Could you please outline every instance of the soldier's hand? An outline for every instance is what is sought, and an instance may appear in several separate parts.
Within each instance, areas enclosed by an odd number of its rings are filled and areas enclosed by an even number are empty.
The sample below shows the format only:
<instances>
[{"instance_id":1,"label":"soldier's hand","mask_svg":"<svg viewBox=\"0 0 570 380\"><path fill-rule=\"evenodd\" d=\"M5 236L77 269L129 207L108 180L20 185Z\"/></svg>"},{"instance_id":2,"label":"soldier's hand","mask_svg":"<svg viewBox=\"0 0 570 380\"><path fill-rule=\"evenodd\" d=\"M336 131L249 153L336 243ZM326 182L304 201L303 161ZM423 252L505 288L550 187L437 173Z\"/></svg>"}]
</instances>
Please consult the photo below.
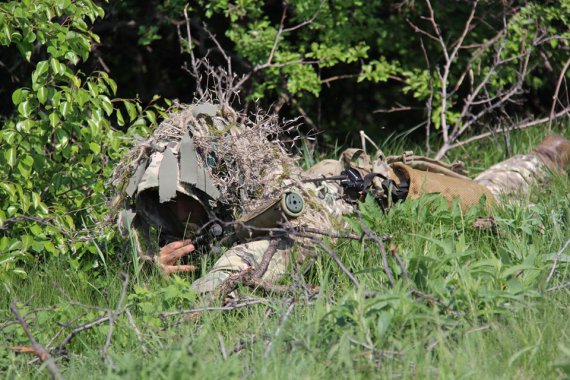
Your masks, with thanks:
<instances>
[{"instance_id":1,"label":"soldier's hand","mask_svg":"<svg viewBox=\"0 0 570 380\"><path fill-rule=\"evenodd\" d=\"M178 260L196 250L195 247L189 239L187 240L182 240L173 242L166 245L160 249L159 254L157 258L157 262L162 271L167 274L181 272L186 272L195 271L197 268L193 265L181 265L177 264Z\"/></svg>"}]
</instances>

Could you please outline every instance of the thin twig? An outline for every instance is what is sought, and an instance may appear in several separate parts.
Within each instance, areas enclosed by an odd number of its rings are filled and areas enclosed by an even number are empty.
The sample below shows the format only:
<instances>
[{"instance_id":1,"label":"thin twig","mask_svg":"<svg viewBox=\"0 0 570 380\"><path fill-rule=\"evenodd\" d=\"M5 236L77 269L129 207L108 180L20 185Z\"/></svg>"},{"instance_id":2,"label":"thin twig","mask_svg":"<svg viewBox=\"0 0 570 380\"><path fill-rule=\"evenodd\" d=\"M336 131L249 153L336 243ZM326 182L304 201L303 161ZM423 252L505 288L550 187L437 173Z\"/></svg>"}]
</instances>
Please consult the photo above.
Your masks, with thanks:
<instances>
[{"instance_id":1,"label":"thin twig","mask_svg":"<svg viewBox=\"0 0 570 380\"><path fill-rule=\"evenodd\" d=\"M365 154L366 152L366 141L367 141L377 150L375 151L379 151L380 149L376 143L362 130L359 131L359 132L361 139L362 148Z\"/></svg>"},{"instance_id":2,"label":"thin twig","mask_svg":"<svg viewBox=\"0 0 570 380\"><path fill-rule=\"evenodd\" d=\"M22 327L27 336L31 343L33 348L36 355L40 360L46 364L46 367L50 373L51 377L58 380L63 379L63 377L57 366L55 362L48 351L42 346L37 342L31 333L27 324L23 317L21 315L15 301L10 305L10 308L13 313Z\"/></svg>"},{"instance_id":3,"label":"thin twig","mask_svg":"<svg viewBox=\"0 0 570 380\"><path fill-rule=\"evenodd\" d=\"M370 229L366 224L362 218L362 217L359 211L359 216L361 221L361 225L364 231L373 241L377 243L380 248L383 269L388 278L390 283L393 288L395 284L395 280L392 272L389 266L387 259L387 254L385 246L382 240L377 236L375 232Z\"/></svg>"},{"instance_id":4,"label":"thin twig","mask_svg":"<svg viewBox=\"0 0 570 380\"><path fill-rule=\"evenodd\" d=\"M141 331L139 330L129 309L125 307L125 313L127 316L128 320L132 327L135 332L137 339L144 354L148 354L148 351L145 345L143 340Z\"/></svg>"},{"instance_id":5,"label":"thin twig","mask_svg":"<svg viewBox=\"0 0 570 380\"><path fill-rule=\"evenodd\" d=\"M341 260L338 255L327 246L322 240L314 238L309 238L307 239L316 244L328 254L336 263L340 268L349 278L353 284L357 289L360 287L360 283L350 271L346 267Z\"/></svg>"},{"instance_id":6,"label":"thin twig","mask_svg":"<svg viewBox=\"0 0 570 380\"><path fill-rule=\"evenodd\" d=\"M308 19L292 27L287 28L283 29L284 33L293 31L301 28L310 24L315 20L318 15L325 0L321 0L317 9L315 13Z\"/></svg>"},{"instance_id":7,"label":"thin twig","mask_svg":"<svg viewBox=\"0 0 570 380\"><path fill-rule=\"evenodd\" d=\"M119 315L123 306L126 295L129 279L128 274L122 272L121 276L123 283L121 294L115 310L109 317L109 329L106 340L105 344L101 353L104 358L106 358L111 341L112 335L113 333L114 323L116 319Z\"/></svg>"},{"instance_id":8,"label":"thin twig","mask_svg":"<svg viewBox=\"0 0 570 380\"><path fill-rule=\"evenodd\" d=\"M556 105L558 99L558 95L561 85L561 84L570 65L570 58L569 58L562 69L559 77L557 83L555 91L552 98L552 104L549 117L548 131L550 132L552 129L552 125L553 117Z\"/></svg>"},{"instance_id":9,"label":"thin twig","mask_svg":"<svg viewBox=\"0 0 570 380\"><path fill-rule=\"evenodd\" d=\"M340 75L337 75L326 78L325 79L321 79L321 84L328 84L335 81L345 79L349 79L358 77L361 74L344 74Z\"/></svg>"},{"instance_id":10,"label":"thin twig","mask_svg":"<svg viewBox=\"0 0 570 380\"><path fill-rule=\"evenodd\" d=\"M269 341L266 350L264 354L264 358L267 358L270 352L272 347L273 341L275 339L279 336L282 328L287 320L293 309L295 305L295 299L291 300L289 305L285 313L281 319L280 323L278 327L275 332L273 339Z\"/></svg>"},{"instance_id":11,"label":"thin twig","mask_svg":"<svg viewBox=\"0 0 570 380\"><path fill-rule=\"evenodd\" d=\"M229 311L241 308L264 303L265 300L256 299L254 300L249 300L245 302L227 306L215 307L204 307L185 310L180 310L169 312L163 312L159 313L159 317L163 318L180 315L198 313L208 311Z\"/></svg>"},{"instance_id":12,"label":"thin twig","mask_svg":"<svg viewBox=\"0 0 570 380\"><path fill-rule=\"evenodd\" d=\"M263 256L261 261L257 267L252 274L254 279L261 279L266 273L270 263L274 256L277 251L277 247L278 241L275 239L269 241L269 245Z\"/></svg>"},{"instance_id":13,"label":"thin twig","mask_svg":"<svg viewBox=\"0 0 570 380\"><path fill-rule=\"evenodd\" d=\"M185 19L187 36L188 42L188 47L191 59L193 75L197 83L196 85L196 89L201 97L204 97L204 92L200 83L200 77L199 73L196 59L193 50L193 45L191 31L190 20L188 16L188 10L189 4L186 4L183 11Z\"/></svg>"},{"instance_id":14,"label":"thin twig","mask_svg":"<svg viewBox=\"0 0 570 380\"><path fill-rule=\"evenodd\" d=\"M220 345L220 349L222 357L224 361L228 359L226 349L225 347L223 337L219 334L218 333L218 338Z\"/></svg>"},{"instance_id":15,"label":"thin twig","mask_svg":"<svg viewBox=\"0 0 570 380\"><path fill-rule=\"evenodd\" d=\"M566 288L570 287L570 282L567 282L567 283L553 287L552 287L548 289L547 288L547 292L549 292Z\"/></svg>"},{"instance_id":16,"label":"thin twig","mask_svg":"<svg viewBox=\"0 0 570 380\"><path fill-rule=\"evenodd\" d=\"M83 331L88 330L98 325L108 321L110 318L109 314L96 319L92 321L77 327L69 333L63 341L54 349L55 353L60 354L65 346L79 333Z\"/></svg>"},{"instance_id":17,"label":"thin twig","mask_svg":"<svg viewBox=\"0 0 570 380\"><path fill-rule=\"evenodd\" d=\"M548 117L543 118L532 121L525 122L515 126L510 127L503 129L498 129L475 136L454 144L449 145L447 151L470 143L476 141L492 136L498 133L502 133L510 131L524 129L542 124L548 122ZM570 111L570 107L568 107L563 110L555 114L553 118L557 118L568 115Z\"/></svg>"},{"instance_id":18,"label":"thin twig","mask_svg":"<svg viewBox=\"0 0 570 380\"><path fill-rule=\"evenodd\" d=\"M401 258L397 253L396 251L392 251L392 255L393 255L402 271L402 275L406 281L409 280L409 274L405 265Z\"/></svg>"},{"instance_id":19,"label":"thin twig","mask_svg":"<svg viewBox=\"0 0 570 380\"><path fill-rule=\"evenodd\" d=\"M560 250L559 250L554 259L553 265L547 278L546 281L547 285L550 282L556 269L559 260L562 254L570 244L570 240L569 238Z\"/></svg>"},{"instance_id":20,"label":"thin twig","mask_svg":"<svg viewBox=\"0 0 570 380\"><path fill-rule=\"evenodd\" d=\"M449 144L448 127L446 114L448 106L447 105L447 100L448 96L447 91L448 79L450 72L451 66L468 33L471 29L471 25L476 9L478 2L477 0L474 1L469 15L464 27L462 34L454 44L455 46L451 52L448 51L448 47L445 43L435 19L434 11L429 0L426 0L426 4L429 10L430 14L429 20L432 24L435 34L443 52L445 60L445 64L443 70L443 74L440 75L441 87L441 104L440 119L444 145Z\"/></svg>"},{"instance_id":21,"label":"thin twig","mask_svg":"<svg viewBox=\"0 0 570 380\"><path fill-rule=\"evenodd\" d=\"M69 321L64 324L61 323L59 324L61 327L56 333L49 341L46 345L46 349L49 349L59 336L74 323L84 317L87 313L85 311Z\"/></svg>"}]
</instances>

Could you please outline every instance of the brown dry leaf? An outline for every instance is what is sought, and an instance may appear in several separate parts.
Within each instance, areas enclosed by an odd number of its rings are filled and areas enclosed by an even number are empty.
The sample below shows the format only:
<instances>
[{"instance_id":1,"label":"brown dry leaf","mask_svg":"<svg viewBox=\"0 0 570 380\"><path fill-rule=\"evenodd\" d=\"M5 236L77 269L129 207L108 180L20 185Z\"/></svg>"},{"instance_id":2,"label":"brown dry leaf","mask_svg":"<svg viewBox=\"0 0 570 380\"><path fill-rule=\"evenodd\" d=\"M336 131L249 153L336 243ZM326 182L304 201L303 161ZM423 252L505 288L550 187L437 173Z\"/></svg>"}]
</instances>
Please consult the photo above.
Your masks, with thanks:
<instances>
[{"instance_id":1,"label":"brown dry leaf","mask_svg":"<svg viewBox=\"0 0 570 380\"><path fill-rule=\"evenodd\" d=\"M15 351L19 353L31 353L39 357L42 361L42 362L46 360L47 356L45 352L41 352L37 351L34 347L30 346L9 346L8 349Z\"/></svg>"}]
</instances>

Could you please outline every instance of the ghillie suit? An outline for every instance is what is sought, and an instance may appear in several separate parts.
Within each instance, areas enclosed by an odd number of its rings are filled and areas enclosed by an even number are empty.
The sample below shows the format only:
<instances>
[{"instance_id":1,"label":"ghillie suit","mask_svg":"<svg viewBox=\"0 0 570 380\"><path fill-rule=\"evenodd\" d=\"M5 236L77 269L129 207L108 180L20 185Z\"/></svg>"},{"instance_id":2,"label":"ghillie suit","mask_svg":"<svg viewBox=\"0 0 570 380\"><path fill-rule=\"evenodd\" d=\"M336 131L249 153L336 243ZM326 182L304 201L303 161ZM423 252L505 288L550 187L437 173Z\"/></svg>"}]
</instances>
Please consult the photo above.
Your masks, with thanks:
<instances>
[{"instance_id":1,"label":"ghillie suit","mask_svg":"<svg viewBox=\"0 0 570 380\"><path fill-rule=\"evenodd\" d=\"M157 227L167 240L183 238L186 232L192 233L197 231L183 231L160 205L174 201L180 193L197 200L203 207L208 218L233 219L248 211L268 189L267 177L275 168L275 162L280 162L283 168L296 167L277 138L283 131L275 117L259 114L253 119L246 118L228 106L215 105L207 100L198 104L181 106L160 124L149 139L134 146L116 168L111 181L118 191L113 203L125 205L136 213L141 222Z\"/></svg>"},{"instance_id":2,"label":"ghillie suit","mask_svg":"<svg viewBox=\"0 0 570 380\"><path fill-rule=\"evenodd\" d=\"M155 261L158 247L177 240L191 238L199 248L204 248L206 241L196 241L196 236L204 236L213 225L223 229L214 234L220 240L235 244L237 239L226 235L226 229L248 243L236 245L222 256L214 266L214 288L228 277L223 269L229 264L232 272L242 268L235 259L254 267L269 245L269 241L259 237L256 231L240 228L242 221L256 217L257 211L290 193L299 193L304 202L303 212L290 220L272 220L284 227L300 230L309 225L327 231L339 227L337 220L341 213L335 203L336 196L325 196L326 189L337 190L334 185L305 185L300 182L301 169L287 152L279 138L294 127L293 123L278 124L276 115L267 115L260 112L249 118L226 105L216 105L208 95L197 104L181 107L160 124L149 139L134 146L116 168L112 180L118 194L114 200L113 210L123 209L119 215L119 225L122 232L131 232L139 256L148 261ZM287 266L293 240L282 236L277 246L278 250L263 278L269 281L281 275ZM189 197L201 205L200 210L192 209L195 214L203 214L198 223L184 223L175 215L183 197ZM201 292L211 288L196 285ZM208 282L210 278L204 278L201 283ZM262 228L278 226L261 225Z\"/></svg>"}]
</instances>

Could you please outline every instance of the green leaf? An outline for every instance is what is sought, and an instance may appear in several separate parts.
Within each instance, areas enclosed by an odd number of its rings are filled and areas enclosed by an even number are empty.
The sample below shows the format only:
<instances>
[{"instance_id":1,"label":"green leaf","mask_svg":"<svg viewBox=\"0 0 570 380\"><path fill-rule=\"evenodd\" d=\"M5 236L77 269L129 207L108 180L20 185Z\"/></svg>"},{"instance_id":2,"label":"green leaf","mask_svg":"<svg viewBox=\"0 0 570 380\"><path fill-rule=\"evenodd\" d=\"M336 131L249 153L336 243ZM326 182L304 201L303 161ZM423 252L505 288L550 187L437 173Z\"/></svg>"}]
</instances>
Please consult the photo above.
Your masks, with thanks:
<instances>
[{"instance_id":1,"label":"green leaf","mask_svg":"<svg viewBox=\"0 0 570 380\"><path fill-rule=\"evenodd\" d=\"M60 105L59 109L61 114L63 117L67 117L68 113L72 110L72 107L69 102L62 102Z\"/></svg>"},{"instance_id":2,"label":"green leaf","mask_svg":"<svg viewBox=\"0 0 570 380\"><path fill-rule=\"evenodd\" d=\"M135 105L128 101L125 101L124 104L126 109L129 116L130 122L133 122L137 116L136 108Z\"/></svg>"},{"instance_id":3,"label":"green leaf","mask_svg":"<svg viewBox=\"0 0 570 380\"><path fill-rule=\"evenodd\" d=\"M108 86L111 88L113 95L116 95L117 89L117 85L115 81L109 78L106 78L105 80Z\"/></svg>"},{"instance_id":4,"label":"green leaf","mask_svg":"<svg viewBox=\"0 0 570 380\"><path fill-rule=\"evenodd\" d=\"M38 208L41 202L41 199L39 194L35 192L32 192L32 203L34 207L34 208Z\"/></svg>"},{"instance_id":5,"label":"green leaf","mask_svg":"<svg viewBox=\"0 0 570 380\"><path fill-rule=\"evenodd\" d=\"M65 146L67 143L69 139L69 137L67 133L64 129L60 128L56 130L56 135L57 139L62 146Z\"/></svg>"},{"instance_id":6,"label":"green leaf","mask_svg":"<svg viewBox=\"0 0 570 380\"><path fill-rule=\"evenodd\" d=\"M47 71L49 67L49 63L46 59L45 61L40 61L36 66L35 74L39 77L40 76L47 72Z\"/></svg>"},{"instance_id":7,"label":"green leaf","mask_svg":"<svg viewBox=\"0 0 570 380\"><path fill-rule=\"evenodd\" d=\"M117 122L119 126L124 126L125 124L125 122L122 114L120 110L118 108L116 111Z\"/></svg>"},{"instance_id":8,"label":"green leaf","mask_svg":"<svg viewBox=\"0 0 570 380\"><path fill-rule=\"evenodd\" d=\"M51 58L50 61L50 66L52 67L52 71L57 75L61 74L64 71L61 66L62 66L57 59L53 58Z\"/></svg>"},{"instance_id":9,"label":"green leaf","mask_svg":"<svg viewBox=\"0 0 570 380\"><path fill-rule=\"evenodd\" d=\"M39 88L37 92L38 99L41 104L45 104L45 103L47 99L48 92L47 88L43 86Z\"/></svg>"},{"instance_id":10,"label":"green leaf","mask_svg":"<svg viewBox=\"0 0 570 380\"><path fill-rule=\"evenodd\" d=\"M4 152L4 156L7 161L7 162L10 167L14 167L14 166L16 162L16 148L13 147Z\"/></svg>"},{"instance_id":11,"label":"green leaf","mask_svg":"<svg viewBox=\"0 0 570 380\"><path fill-rule=\"evenodd\" d=\"M17 134L16 131L12 130L6 130L4 131L0 131L0 135L1 135L3 140L9 145L11 145L14 141Z\"/></svg>"},{"instance_id":12,"label":"green leaf","mask_svg":"<svg viewBox=\"0 0 570 380\"><path fill-rule=\"evenodd\" d=\"M54 245L51 241L45 241L44 244L44 249L50 253L54 254L58 254L59 252L59 251Z\"/></svg>"},{"instance_id":13,"label":"green leaf","mask_svg":"<svg viewBox=\"0 0 570 380\"><path fill-rule=\"evenodd\" d=\"M33 159L31 156L28 155L23 157L18 164L18 169L20 173L23 177L27 179L30 175L32 170L33 163Z\"/></svg>"},{"instance_id":14,"label":"green leaf","mask_svg":"<svg viewBox=\"0 0 570 380\"><path fill-rule=\"evenodd\" d=\"M19 132L29 133L33 125L33 121L29 119L27 119L22 121L21 121L16 124L16 130Z\"/></svg>"},{"instance_id":15,"label":"green leaf","mask_svg":"<svg viewBox=\"0 0 570 380\"><path fill-rule=\"evenodd\" d=\"M97 155L100 153L101 149L100 145L93 142L91 142L90 144L89 142L89 147L92 152Z\"/></svg>"},{"instance_id":16,"label":"green leaf","mask_svg":"<svg viewBox=\"0 0 570 380\"><path fill-rule=\"evenodd\" d=\"M74 53L70 51L65 54L65 58L69 61L74 65L78 65L77 64L79 61L79 57Z\"/></svg>"},{"instance_id":17,"label":"green leaf","mask_svg":"<svg viewBox=\"0 0 570 380\"><path fill-rule=\"evenodd\" d=\"M155 112L148 110L149 111L145 111L145 114L150 123L154 125L157 124L157 121Z\"/></svg>"},{"instance_id":18,"label":"green leaf","mask_svg":"<svg viewBox=\"0 0 570 380\"><path fill-rule=\"evenodd\" d=\"M4 182L0 182L0 189L2 189L11 197L9 198L14 198L16 195L16 190L14 186L12 184Z\"/></svg>"},{"instance_id":19,"label":"green leaf","mask_svg":"<svg viewBox=\"0 0 570 380\"><path fill-rule=\"evenodd\" d=\"M52 112L49 116L50 124L52 127L56 127L58 124L60 120L59 115L57 112Z\"/></svg>"},{"instance_id":20,"label":"green leaf","mask_svg":"<svg viewBox=\"0 0 570 380\"><path fill-rule=\"evenodd\" d=\"M39 237L41 237L43 234L43 230L37 224L33 224L35 225L30 226L30 230L34 236Z\"/></svg>"},{"instance_id":21,"label":"green leaf","mask_svg":"<svg viewBox=\"0 0 570 380\"><path fill-rule=\"evenodd\" d=\"M108 116L110 116L111 115L113 111L113 107L111 102L107 96L103 95L102 94L99 98L102 100L101 105L101 106L107 115Z\"/></svg>"},{"instance_id":22,"label":"green leaf","mask_svg":"<svg viewBox=\"0 0 570 380\"><path fill-rule=\"evenodd\" d=\"M24 101L26 99L29 92L30 91L20 88L16 90L15 90L12 95L12 100L14 104L14 105L18 105Z\"/></svg>"},{"instance_id":23,"label":"green leaf","mask_svg":"<svg viewBox=\"0 0 570 380\"><path fill-rule=\"evenodd\" d=\"M19 104L18 109L19 113L23 116L27 118L29 117L31 110L31 108L29 100L27 100Z\"/></svg>"},{"instance_id":24,"label":"green leaf","mask_svg":"<svg viewBox=\"0 0 570 380\"><path fill-rule=\"evenodd\" d=\"M90 100L90 96L89 92L83 89L79 89L77 93L77 101L80 107L82 107Z\"/></svg>"}]
</instances>

